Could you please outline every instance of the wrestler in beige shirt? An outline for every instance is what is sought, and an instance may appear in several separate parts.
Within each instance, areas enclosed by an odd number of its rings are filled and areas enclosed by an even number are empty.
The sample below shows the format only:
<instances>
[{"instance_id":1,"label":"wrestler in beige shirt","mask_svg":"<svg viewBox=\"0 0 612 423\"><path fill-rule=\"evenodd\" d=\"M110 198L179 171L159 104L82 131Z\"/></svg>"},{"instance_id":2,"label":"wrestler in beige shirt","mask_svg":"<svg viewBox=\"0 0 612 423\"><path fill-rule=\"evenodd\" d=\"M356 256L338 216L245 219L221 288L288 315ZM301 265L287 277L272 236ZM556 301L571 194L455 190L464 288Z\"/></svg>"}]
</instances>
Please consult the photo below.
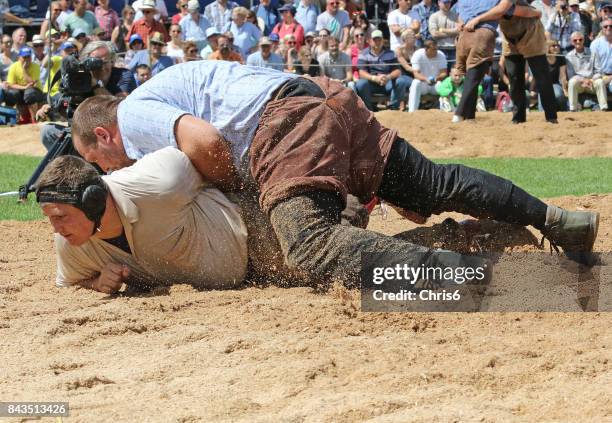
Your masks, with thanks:
<instances>
[{"instance_id":1,"label":"wrestler in beige shirt","mask_svg":"<svg viewBox=\"0 0 612 423\"><path fill-rule=\"evenodd\" d=\"M103 177L111 195L123 226L131 253L94 236L80 246L71 245L65 238L56 233L55 238L57 257L57 286L68 286L97 277L107 263L125 264L129 269L130 279L146 281L148 285L166 285L172 283L188 283L205 288L224 288L233 287L240 283L246 274L247 260L247 229L239 213L239 208L215 188L205 186L201 177L185 154L177 149L168 147L147 155L133 165Z\"/></svg>"}]
</instances>

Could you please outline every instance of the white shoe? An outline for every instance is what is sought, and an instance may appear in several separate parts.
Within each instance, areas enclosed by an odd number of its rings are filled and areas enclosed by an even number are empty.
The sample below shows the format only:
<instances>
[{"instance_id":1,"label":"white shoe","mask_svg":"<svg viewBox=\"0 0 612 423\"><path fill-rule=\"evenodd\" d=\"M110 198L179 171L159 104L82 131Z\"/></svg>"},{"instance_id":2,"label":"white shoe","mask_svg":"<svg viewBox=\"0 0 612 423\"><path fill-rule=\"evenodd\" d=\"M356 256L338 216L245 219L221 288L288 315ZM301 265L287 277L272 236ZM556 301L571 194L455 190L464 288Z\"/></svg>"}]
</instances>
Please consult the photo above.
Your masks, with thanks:
<instances>
[{"instance_id":1,"label":"white shoe","mask_svg":"<svg viewBox=\"0 0 612 423\"><path fill-rule=\"evenodd\" d=\"M451 122L454 123L459 123L463 121L465 119L462 117L457 115L453 115Z\"/></svg>"}]
</instances>

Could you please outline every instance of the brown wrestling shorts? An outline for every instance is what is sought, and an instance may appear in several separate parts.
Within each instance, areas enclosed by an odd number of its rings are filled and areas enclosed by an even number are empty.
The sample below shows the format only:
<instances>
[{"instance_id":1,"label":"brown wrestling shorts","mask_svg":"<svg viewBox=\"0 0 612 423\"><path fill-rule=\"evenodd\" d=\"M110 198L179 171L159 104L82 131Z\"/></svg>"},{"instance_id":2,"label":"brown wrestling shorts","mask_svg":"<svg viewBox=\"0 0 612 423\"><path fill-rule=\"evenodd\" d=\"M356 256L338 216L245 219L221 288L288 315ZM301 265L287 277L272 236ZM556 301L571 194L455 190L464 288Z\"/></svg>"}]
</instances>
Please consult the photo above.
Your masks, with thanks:
<instances>
[{"instance_id":1,"label":"brown wrestling shorts","mask_svg":"<svg viewBox=\"0 0 612 423\"><path fill-rule=\"evenodd\" d=\"M259 201L266 214L280 201L302 193L317 190L334 191L339 193L345 201L348 192L365 202L374 196L381 182L386 161L393 142L397 136L397 132L382 126L355 93L338 82L322 77L309 79L320 87L327 98L306 96L288 97L269 101L262 115L249 152L251 174L259 186L261 195Z\"/></svg>"},{"instance_id":2,"label":"brown wrestling shorts","mask_svg":"<svg viewBox=\"0 0 612 423\"><path fill-rule=\"evenodd\" d=\"M456 48L456 67L463 73L470 69L475 67L484 62L492 60L495 46L496 33L489 29L485 28L477 28L474 32L462 31L458 38Z\"/></svg>"}]
</instances>

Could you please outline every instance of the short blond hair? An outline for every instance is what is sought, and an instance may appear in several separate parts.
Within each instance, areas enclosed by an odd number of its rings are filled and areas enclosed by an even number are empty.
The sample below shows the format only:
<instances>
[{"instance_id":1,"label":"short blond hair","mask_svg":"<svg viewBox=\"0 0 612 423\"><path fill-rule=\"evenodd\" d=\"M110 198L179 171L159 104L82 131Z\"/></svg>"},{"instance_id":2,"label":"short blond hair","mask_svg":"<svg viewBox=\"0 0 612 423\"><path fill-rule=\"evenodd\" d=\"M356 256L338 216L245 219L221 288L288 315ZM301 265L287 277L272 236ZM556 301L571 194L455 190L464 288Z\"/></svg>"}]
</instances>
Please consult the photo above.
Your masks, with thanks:
<instances>
[{"instance_id":1,"label":"short blond hair","mask_svg":"<svg viewBox=\"0 0 612 423\"><path fill-rule=\"evenodd\" d=\"M232 10L232 16L236 16L236 15L245 17L246 18L248 17L249 11L247 8L240 6L236 7L235 6Z\"/></svg>"},{"instance_id":2,"label":"short blond hair","mask_svg":"<svg viewBox=\"0 0 612 423\"><path fill-rule=\"evenodd\" d=\"M88 146L95 145L97 140L94 130L97 127L110 128L117 125L117 111L119 104L123 99L109 95L98 95L87 99L76 108L72 123L72 135L78 137L84 146Z\"/></svg>"}]
</instances>

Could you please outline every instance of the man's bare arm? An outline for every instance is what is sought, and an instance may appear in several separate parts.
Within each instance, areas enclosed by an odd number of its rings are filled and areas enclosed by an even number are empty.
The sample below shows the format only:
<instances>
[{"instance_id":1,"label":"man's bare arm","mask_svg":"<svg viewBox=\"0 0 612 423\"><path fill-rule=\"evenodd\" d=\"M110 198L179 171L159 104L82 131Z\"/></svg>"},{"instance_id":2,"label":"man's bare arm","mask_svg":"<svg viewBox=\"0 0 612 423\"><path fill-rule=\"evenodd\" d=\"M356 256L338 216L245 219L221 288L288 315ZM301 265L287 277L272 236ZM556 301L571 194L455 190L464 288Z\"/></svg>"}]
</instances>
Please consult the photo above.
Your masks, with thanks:
<instances>
[{"instance_id":1,"label":"man's bare arm","mask_svg":"<svg viewBox=\"0 0 612 423\"><path fill-rule=\"evenodd\" d=\"M205 180L226 191L236 190L240 185L240 179L234 166L230 146L214 126L203 120L190 115L183 115L175 125L175 136L178 148L188 156L192 163Z\"/></svg>"},{"instance_id":2,"label":"man's bare arm","mask_svg":"<svg viewBox=\"0 0 612 423\"><path fill-rule=\"evenodd\" d=\"M499 20L512 6L512 2L509 0L501 0L497 5L486 12L472 19L467 23L465 25L465 29L472 32L478 24L482 22ZM534 8L527 6L516 6L514 12L515 16L527 18L538 18L541 16L541 12Z\"/></svg>"}]
</instances>

